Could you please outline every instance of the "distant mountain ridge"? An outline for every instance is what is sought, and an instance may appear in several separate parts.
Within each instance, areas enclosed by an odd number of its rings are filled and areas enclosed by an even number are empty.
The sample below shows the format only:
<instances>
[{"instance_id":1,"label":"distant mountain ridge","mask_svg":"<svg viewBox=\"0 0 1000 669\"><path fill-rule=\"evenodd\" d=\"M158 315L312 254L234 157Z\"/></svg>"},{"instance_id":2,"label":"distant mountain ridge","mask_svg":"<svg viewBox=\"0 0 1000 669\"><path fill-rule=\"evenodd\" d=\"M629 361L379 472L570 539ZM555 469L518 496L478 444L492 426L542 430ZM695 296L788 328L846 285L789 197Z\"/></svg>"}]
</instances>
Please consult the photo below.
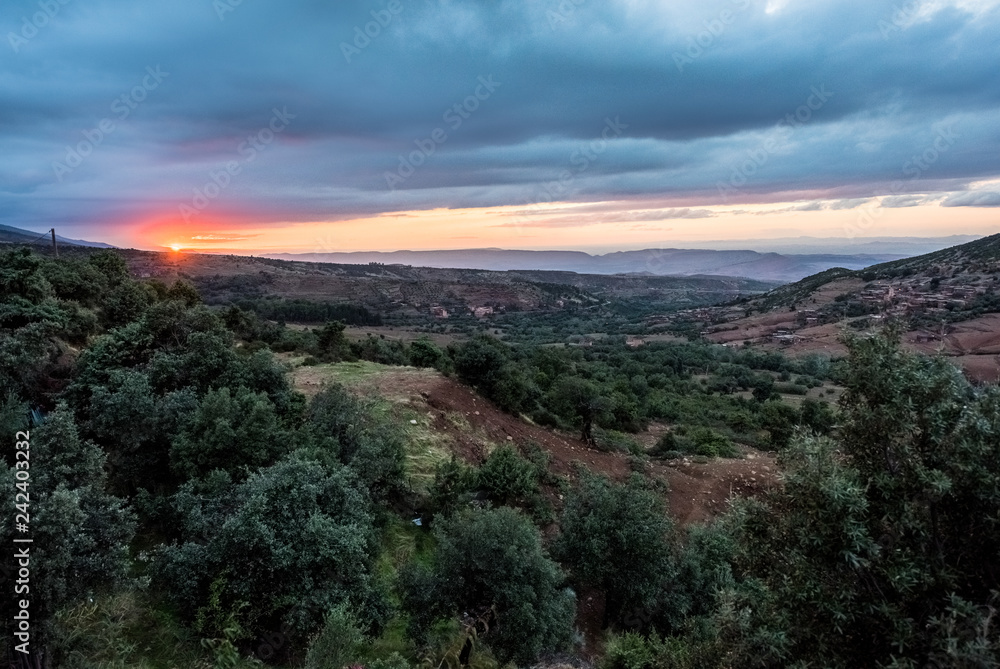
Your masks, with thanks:
<instances>
[{"instance_id":1,"label":"distant mountain ridge","mask_svg":"<svg viewBox=\"0 0 1000 669\"><path fill-rule=\"evenodd\" d=\"M496 271L547 270L606 275L629 274L660 276L684 276L707 275L749 278L765 281L792 282L834 267L861 269L880 263L907 258L900 254L861 254L849 255L827 254L785 254L740 250L669 249L649 249L593 255L579 251L534 251L488 248L432 251L348 252L289 254L269 254L264 256L275 259L346 264L367 264L371 263L411 265L417 267L478 269Z\"/></svg>"},{"instance_id":2,"label":"distant mountain ridge","mask_svg":"<svg viewBox=\"0 0 1000 669\"><path fill-rule=\"evenodd\" d=\"M17 244L51 244L51 237L48 232L37 232L0 224L0 243ZM114 246L105 243L71 239L56 234L57 244L101 248L115 248Z\"/></svg>"},{"instance_id":3,"label":"distant mountain ridge","mask_svg":"<svg viewBox=\"0 0 1000 669\"><path fill-rule=\"evenodd\" d=\"M694 249L729 250L753 250L761 252L772 252L789 255L827 254L840 255L877 255L892 254L910 256L922 255L980 239L983 235L956 234L944 237L859 237L851 238L809 237L730 240L710 240L699 242L685 242L686 247Z\"/></svg>"}]
</instances>

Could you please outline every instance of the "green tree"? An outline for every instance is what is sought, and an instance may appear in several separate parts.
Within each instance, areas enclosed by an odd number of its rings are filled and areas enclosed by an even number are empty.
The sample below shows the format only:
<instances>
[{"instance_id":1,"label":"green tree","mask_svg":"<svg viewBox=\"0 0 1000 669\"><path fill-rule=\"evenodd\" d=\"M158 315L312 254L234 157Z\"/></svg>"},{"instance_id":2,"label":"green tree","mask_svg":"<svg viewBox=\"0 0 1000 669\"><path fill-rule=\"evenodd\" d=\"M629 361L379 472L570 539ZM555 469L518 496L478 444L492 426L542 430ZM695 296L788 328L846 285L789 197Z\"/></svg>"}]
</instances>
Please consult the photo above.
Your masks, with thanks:
<instances>
[{"instance_id":1,"label":"green tree","mask_svg":"<svg viewBox=\"0 0 1000 669\"><path fill-rule=\"evenodd\" d=\"M780 450L788 445L794 433L799 421L799 412L793 407L779 400L765 402L760 409L760 416L761 426L769 432L771 446L776 450Z\"/></svg>"},{"instance_id":2,"label":"green tree","mask_svg":"<svg viewBox=\"0 0 1000 669\"><path fill-rule=\"evenodd\" d=\"M802 404L800 409L801 415L801 424L807 428L818 434L825 435L830 433L834 428L836 421L836 416L828 403L810 398L807 398Z\"/></svg>"},{"instance_id":3,"label":"green tree","mask_svg":"<svg viewBox=\"0 0 1000 669\"><path fill-rule=\"evenodd\" d=\"M485 396L495 402L503 410L514 413L531 410L541 395L539 391L521 365L514 361L514 351L505 344L491 337L479 336L467 342L457 349L454 354L455 370L462 381L474 387Z\"/></svg>"},{"instance_id":4,"label":"green tree","mask_svg":"<svg viewBox=\"0 0 1000 669\"><path fill-rule=\"evenodd\" d=\"M196 288L189 282L178 280L170 287L166 293L165 298L169 300L176 300L181 302L188 306L194 306L202 302L201 297Z\"/></svg>"},{"instance_id":5,"label":"green tree","mask_svg":"<svg viewBox=\"0 0 1000 669\"><path fill-rule=\"evenodd\" d=\"M417 367L440 367L444 359L444 352L429 339L423 337L411 343L409 350L410 364Z\"/></svg>"},{"instance_id":6,"label":"green tree","mask_svg":"<svg viewBox=\"0 0 1000 669\"><path fill-rule=\"evenodd\" d=\"M602 418L607 411L609 405L607 399L601 395L597 386L590 381L574 376L564 376L553 384L548 394L548 403L556 413L565 417L576 420L581 430L581 439L592 446L595 442L593 432L594 425Z\"/></svg>"},{"instance_id":7,"label":"green tree","mask_svg":"<svg viewBox=\"0 0 1000 669\"><path fill-rule=\"evenodd\" d=\"M169 468L170 437L177 434L198 408L199 402L194 392L189 389L158 395L154 392L147 376L137 370L113 370L109 373L107 385L94 386L84 423L87 433L97 442L103 445L108 455L109 482L112 489L121 494L133 494L141 488L154 489L174 483L165 473Z\"/></svg>"},{"instance_id":8,"label":"green tree","mask_svg":"<svg viewBox=\"0 0 1000 669\"><path fill-rule=\"evenodd\" d=\"M313 447L317 457L349 466L368 489L373 499L384 500L402 491L404 478L405 440L403 433L397 428L380 418L375 405L351 395L343 386L333 385L325 388L313 398L307 410L304 431Z\"/></svg>"},{"instance_id":9,"label":"green tree","mask_svg":"<svg viewBox=\"0 0 1000 669\"><path fill-rule=\"evenodd\" d=\"M775 386L773 378L767 374L761 374L754 379L751 386L753 398L759 402L764 403L771 399L775 393Z\"/></svg>"},{"instance_id":10,"label":"green tree","mask_svg":"<svg viewBox=\"0 0 1000 669\"><path fill-rule=\"evenodd\" d=\"M639 606L652 607L663 582L673 571L670 549L670 539L673 528L661 498L645 487L637 476L626 484L616 484L603 477L586 474L568 497L560 524L561 532L554 545L554 553L579 582L602 589L606 594L605 624L621 619L626 610Z\"/></svg>"},{"instance_id":11,"label":"green tree","mask_svg":"<svg viewBox=\"0 0 1000 669\"><path fill-rule=\"evenodd\" d=\"M95 266L88 262L63 258L59 260L49 260L43 263L40 269L41 273L52 287L55 294L59 299L75 301L85 306L92 307L96 306L108 288L108 279Z\"/></svg>"},{"instance_id":12,"label":"green tree","mask_svg":"<svg viewBox=\"0 0 1000 669\"><path fill-rule=\"evenodd\" d=\"M267 395L241 387L232 392L227 386L219 390L211 390L203 397L198 408L173 443L170 453L171 468L179 475L188 478L203 476L214 469L222 469L241 478L257 468L272 464L289 451L294 442L292 433L283 427Z\"/></svg>"},{"instance_id":13,"label":"green tree","mask_svg":"<svg viewBox=\"0 0 1000 669\"><path fill-rule=\"evenodd\" d=\"M500 660L528 664L542 652L562 648L569 641L574 615L574 598L571 592L561 587L562 573L544 552L538 530L520 513L507 507L495 509L466 510L435 524L435 531L438 547L434 572L410 579L410 594L403 603L415 603L453 615L463 612L478 614L492 608L496 618L483 638ZM420 585L423 596L413 596L416 583ZM425 615L424 611L410 609L411 615Z\"/></svg>"},{"instance_id":14,"label":"green tree","mask_svg":"<svg viewBox=\"0 0 1000 669\"><path fill-rule=\"evenodd\" d=\"M32 634L31 647L39 659L45 656L51 637L54 616L61 609L82 603L86 598L123 582L128 564L128 547L135 530L135 517L122 499L110 495L105 491L104 454L96 444L81 440L71 412L61 404L42 424L31 430L27 459L18 458L13 467L4 466L4 480L10 502L4 505L11 521L3 525L2 537L7 546L26 547L13 542L15 482L25 482L15 472L30 472L24 495L30 499L29 509L32 544L26 545L30 555L30 591ZM0 605L7 626L12 619L12 597L6 597ZM56 665L61 659L52 658Z\"/></svg>"},{"instance_id":15,"label":"green tree","mask_svg":"<svg viewBox=\"0 0 1000 669\"><path fill-rule=\"evenodd\" d=\"M116 286L127 280L130 275L129 269L127 263L124 258L119 252L112 250L101 250L91 255L88 259L88 263L98 270L106 279L111 286Z\"/></svg>"},{"instance_id":16,"label":"green tree","mask_svg":"<svg viewBox=\"0 0 1000 669\"><path fill-rule=\"evenodd\" d=\"M139 319L154 301L154 296L141 284L126 278L113 288L101 299L102 313L102 320L105 326L110 328L126 324Z\"/></svg>"},{"instance_id":17,"label":"green tree","mask_svg":"<svg viewBox=\"0 0 1000 669\"><path fill-rule=\"evenodd\" d=\"M336 361L348 358L350 354L350 347L344 332L346 325L340 321L330 321L317 331L317 347L318 353L328 359Z\"/></svg>"},{"instance_id":18,"label":"green tree","mask_svg":"<svg viewBox=\"0 0 1000 669\"><path fill-rule=\"evenodd\" d=\"M40 272L42 261L27 248L20 248L0 253L0 297L5 299L14 296L18 296L33 300L37 300L47 296L51 293L51 286Z\"/></svg>"},{"instance_id":19,"label":"green tree","mask_svg":"<svg viewBox=\"0 0 1000 669\"><path fill-rule=\"evenodd\" d=\"M534 465L522 457L510 446L503 445L493 450L476 473L477 486L485 491L489 499L499 504L509 504L527 497L538 488L538 472Z\"/></svg>"},{"instance_id":20,"label":"green tree","mask_svg":"<svg viewBox=\"0 0 1000 669\"><path fill-rule=\"evenodd\" d=\"M189 620L208 601L211 584L223 575L226 583L219 597L222 610L232 612L236 621L251 637L284 625L293 630L291 643L302 644L317 631L328 611L347 602L366 626L381 622L386 607L373 575L377 543L370 503L354 476L344 467L331 468L309 458L293 455L234 486L227 473L217 470L204 481L186 483L171 500L180 523L180 542L157 549L152 570L156 580Z\"/></svg>"},{"instance_id":21,"label":"green tree","mask_svg":"<svg viewBox=\"0 0 1000 669\"><path fill-rule=\"evenodd\" d=\"M430 498L432 511L446 515L450 515L464 503L468 502L476 486L477 472L460 461L453 455L450 460L441 463L436 467L434 479L431 485Z\"/></svg>"},{"instance_id":22,"label":"green tree","mask_svg":"<svg viewBox=\"0 0 1000 669\"><path fill-rule=\"evenodd\" d=\"M723 607L722 637L735 640L735 651L744 665L779 666L818 664L833 667L995 666L1000 648L1000 631L994 622L1000 581L994 567L1000 548L1000 392L996 387L974 388L945 359L914 356L900 350L897 335L884 336L847 339L850 354L838 441L812 437L794 439L782 456L784 486L758 501L744 503L739 509L740 547L734 564L743 581Z\"/></svg>"}]
</instances>

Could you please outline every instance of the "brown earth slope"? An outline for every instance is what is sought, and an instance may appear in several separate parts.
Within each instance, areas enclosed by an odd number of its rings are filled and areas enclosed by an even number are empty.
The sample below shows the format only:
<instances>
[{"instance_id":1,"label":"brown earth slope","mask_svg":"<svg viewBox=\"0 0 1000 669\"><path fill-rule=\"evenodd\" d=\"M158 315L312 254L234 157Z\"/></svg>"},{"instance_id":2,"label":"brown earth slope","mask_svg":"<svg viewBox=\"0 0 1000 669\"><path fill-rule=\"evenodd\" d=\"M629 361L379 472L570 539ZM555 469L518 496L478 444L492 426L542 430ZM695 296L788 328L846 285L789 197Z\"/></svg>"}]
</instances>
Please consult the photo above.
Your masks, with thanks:
<instances>
[{"instance_id":1,"label":"brown earth slope","mask_svg":"<svg viewBox=\"0 0 1000 669\"><path fill-rule=\"evenodd\" d=\"M628 455L618 452L603 452L590 447L575 436L546 429L501 411L466 386L433 370L378 365L373 362L295 367L291 375L296 388L308 395L314 395L327 383L338 381L354 392L368 396L377 395L387 399L397 407L397 420L410 423L434 435L438 446L472 464L479 464L496 445L510 443L522 448L533 441L551 455L550 472L561 476L574 477L576 464L619 481L628 477L631 471ZM667 500L671 515L682 525L707 521L725 510L730 497L752 495L776 483L778 471L774 456L751 449L744 449L744 459L719 459L698 462L688 459L665 462L656 460L646 463L647 474L665 482L669 490Z\"/></svg>"}]
</instances>

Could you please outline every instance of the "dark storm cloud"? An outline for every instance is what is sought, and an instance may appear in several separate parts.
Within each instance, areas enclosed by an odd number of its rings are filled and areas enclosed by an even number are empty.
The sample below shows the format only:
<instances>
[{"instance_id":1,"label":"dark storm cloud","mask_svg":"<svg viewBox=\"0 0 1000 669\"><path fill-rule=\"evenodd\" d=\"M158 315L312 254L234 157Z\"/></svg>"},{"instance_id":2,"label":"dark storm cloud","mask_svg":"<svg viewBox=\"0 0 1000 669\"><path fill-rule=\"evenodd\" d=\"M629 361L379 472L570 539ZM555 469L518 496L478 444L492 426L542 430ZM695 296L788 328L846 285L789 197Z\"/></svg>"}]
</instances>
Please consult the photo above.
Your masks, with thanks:
<instances>
[{"instance_id":1,"label":"dark storm cloud","mask_svg":"<svg viewBox=\"0 0 1000 669\"><path fill-rule=\"evenodd\" d=\"M549 201L672 196L718 204L721 185L738 201L763 201L798 191L822 191L844 201L892 192L892 182L947 183L949 191L1000 172L1000 12L994 2L927 2L919 16L900 19L892 1L792 0L776 12L757 0L662 3L643 0L564 2L413 0L279 3L182 0L163 5L103 0L13 1L5 4L0 30L5 34L0 91L0 220L14 225L83 224L178 213L229 162L241 168L196 217L232 212L262 220L328 220L412 208L483 206ZM289 115L287 126L263 143L275 111ZM989 197L969 200L968 206L993 206Z\"/></svg>"}]
</instances>

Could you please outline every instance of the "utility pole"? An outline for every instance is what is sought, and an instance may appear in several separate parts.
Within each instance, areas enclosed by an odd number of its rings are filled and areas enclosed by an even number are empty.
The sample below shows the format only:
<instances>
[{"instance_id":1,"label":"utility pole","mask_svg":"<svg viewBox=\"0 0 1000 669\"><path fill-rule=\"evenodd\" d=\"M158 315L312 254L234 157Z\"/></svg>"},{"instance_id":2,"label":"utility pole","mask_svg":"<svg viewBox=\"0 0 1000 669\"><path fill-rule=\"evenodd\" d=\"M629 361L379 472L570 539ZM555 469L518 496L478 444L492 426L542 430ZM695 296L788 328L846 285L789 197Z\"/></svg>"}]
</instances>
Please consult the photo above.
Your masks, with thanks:
<instances>
[{"instance_id":1,"label":"utility pole","mask_svg":"<svg viewBox=\"0 0 1000 669\"><path fill-rule=\"evenodd\" d=\"M55 256L58 260L59 255L57 243L55 229L53 228L49 231L51 232L53 251L54 249Z\"/></svg>"}]
</instances>

